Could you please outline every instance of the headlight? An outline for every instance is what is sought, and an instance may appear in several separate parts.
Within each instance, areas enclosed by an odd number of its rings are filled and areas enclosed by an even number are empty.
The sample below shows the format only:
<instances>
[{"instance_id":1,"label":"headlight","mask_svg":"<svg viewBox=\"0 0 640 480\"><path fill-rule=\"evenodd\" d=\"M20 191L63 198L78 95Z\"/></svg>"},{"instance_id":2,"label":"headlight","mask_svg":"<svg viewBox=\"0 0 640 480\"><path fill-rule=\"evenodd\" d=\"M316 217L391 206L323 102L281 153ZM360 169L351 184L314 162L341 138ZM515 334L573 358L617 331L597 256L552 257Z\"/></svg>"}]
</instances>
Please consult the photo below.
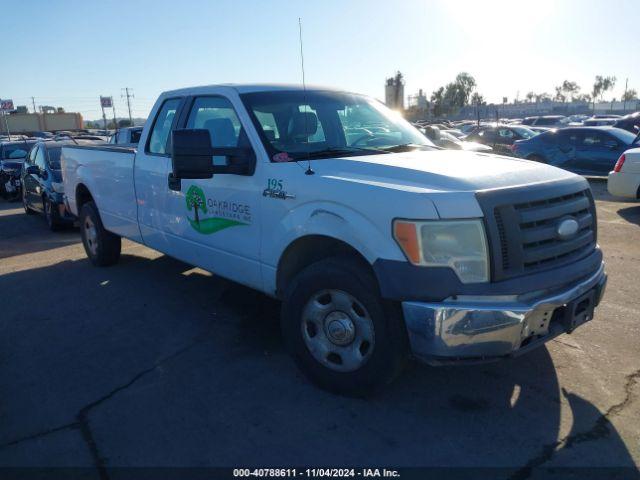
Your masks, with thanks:
<instances>
[{"instance_id":1,"label":"headlight","mask_svg":"<svg viewBox=\"0 0 640 480\"><path fill-rule=\"evenodd\" d=\"M64 193L64 187L63 183L59 182L53 182L52 181L51 186L54 192L59 193Z\"/></svg>"},{"instance_id":2,"label":"headlight","mask_svg":"<svg viewBox=\"0 0 640 480\"><path fill-rule=\"evenodd\" d=\"M489 267L487 242L482 220L422 221L395 220L393 224L394 238L411 263L422 266L450 267L454 270L462 283L489 282Z\"/></svg>"}]
</instances>

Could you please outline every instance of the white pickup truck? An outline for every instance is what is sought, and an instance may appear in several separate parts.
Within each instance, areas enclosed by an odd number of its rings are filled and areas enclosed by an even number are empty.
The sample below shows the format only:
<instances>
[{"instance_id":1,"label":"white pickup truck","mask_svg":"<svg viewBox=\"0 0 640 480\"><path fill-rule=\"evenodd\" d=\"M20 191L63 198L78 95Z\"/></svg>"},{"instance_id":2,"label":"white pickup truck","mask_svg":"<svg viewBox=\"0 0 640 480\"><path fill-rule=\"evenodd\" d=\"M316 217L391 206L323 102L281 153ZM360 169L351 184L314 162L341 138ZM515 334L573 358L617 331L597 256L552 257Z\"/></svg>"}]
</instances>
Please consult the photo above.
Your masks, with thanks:
<instances>
[{"instance_id":1,"label":"white pickup truck","mask_svg":"<svg viewBox=\"0 0 640 480\"><path fill-rule=\"evenodd\" d=\"M88 257L98 267L117 263L122 236L282 300L282 332L288 349L310 379L329 390L351 394L365 394L390 381L410 354L430 364L488 361L519 355L591 319L607 284L602 254L597 244L596 210L588 183L581 177L541 163L472 152L440 150L401 117L371 97L327 89L266 85L220 85L163 92L153 108L136 149L113 146L64 146L62 158L67 207L79 216L82 238Z\"/></svg>"}]
</instances>

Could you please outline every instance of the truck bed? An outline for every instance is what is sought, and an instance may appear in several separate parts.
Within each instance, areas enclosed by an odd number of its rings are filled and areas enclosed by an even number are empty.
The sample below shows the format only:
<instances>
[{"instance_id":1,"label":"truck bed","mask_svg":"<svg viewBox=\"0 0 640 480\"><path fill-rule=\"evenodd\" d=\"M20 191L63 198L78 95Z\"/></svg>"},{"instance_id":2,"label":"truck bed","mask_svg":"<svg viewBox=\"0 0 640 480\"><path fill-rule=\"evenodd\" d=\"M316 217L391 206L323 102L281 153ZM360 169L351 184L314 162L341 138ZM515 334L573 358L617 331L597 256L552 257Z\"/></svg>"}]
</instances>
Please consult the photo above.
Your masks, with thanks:
<instances>
[{"instance_id":1,"label":"truck bed","mask_svg":"<svg viewBox=\"0 0 640 480\"><path fill-rule=\"evenodd\" d=\"M77 201L78 193L85 188L90 192L100 212L102 222L107 229L115 233L134 239L140 238L137 222L137 206L134 179L134 171L136 147L130 146L102 145L65 145L62 150L62 168L65 194L69 208L73 214L78 215Z\"/></svg>"}]
</instances>

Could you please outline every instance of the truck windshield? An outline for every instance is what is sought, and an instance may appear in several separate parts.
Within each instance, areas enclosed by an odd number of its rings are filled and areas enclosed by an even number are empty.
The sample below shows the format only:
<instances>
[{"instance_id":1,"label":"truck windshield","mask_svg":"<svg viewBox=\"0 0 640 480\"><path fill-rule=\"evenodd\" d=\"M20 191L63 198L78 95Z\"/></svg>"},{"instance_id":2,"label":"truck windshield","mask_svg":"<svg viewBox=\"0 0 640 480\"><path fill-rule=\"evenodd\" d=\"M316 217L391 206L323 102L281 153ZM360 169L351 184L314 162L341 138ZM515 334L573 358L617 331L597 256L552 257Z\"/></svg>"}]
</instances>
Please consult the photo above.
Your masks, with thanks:
<instances>
[{"instance_id":1,"label":"truck windshield","mask_svg":"<svg viewBox=\"0 0 640 480\"><path fill-rule=\"evenodd\" d=\"M309 158L329 158L337 156L346 156L387 153L404 148L430 148L434 145L422 134L400 116L377 101L364 96L338 92L311 90L307 91L274 91L243 94L241 97L273 161L299 160Z\"/></svg>"}]
</instances>

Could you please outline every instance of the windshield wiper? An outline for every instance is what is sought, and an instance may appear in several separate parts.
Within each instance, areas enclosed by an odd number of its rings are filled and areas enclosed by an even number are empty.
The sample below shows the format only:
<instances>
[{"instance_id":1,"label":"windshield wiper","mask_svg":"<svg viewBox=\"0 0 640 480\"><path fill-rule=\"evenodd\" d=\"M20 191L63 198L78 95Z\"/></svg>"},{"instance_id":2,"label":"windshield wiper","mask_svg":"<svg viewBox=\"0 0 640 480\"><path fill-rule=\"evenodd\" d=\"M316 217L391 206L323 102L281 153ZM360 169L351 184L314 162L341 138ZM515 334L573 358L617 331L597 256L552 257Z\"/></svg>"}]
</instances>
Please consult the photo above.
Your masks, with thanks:
<instances>
[{"instance_id":1,"label":"windshield wiper","mask_svg":"<svg viewBox=\"0 0 640 480\"><path fill-rule=\"evenodd\" d=\"M381 151L378 149L356 147L350 147L330 147L320 150L308 152L296 152L296 156L295 160L298 161L308 159L316 159L324 157L333 158L331 157L349 154L360 154L364 155L369 154L373 154L386 153Z\"/></svg>"},{"instance_id":2,"label":"windshield wiper","mask_svg":"<svg viewBox=\"0 0 640 480\"><path fill-rule=\"evenodd\" d=\"M382 151L391 153L404 152L418 149L422 149L424 147L433 148L437 148L430 145L425 145L410 143L405 144L401 144L387 147L380 148Z\"/></svg>"}]
</instances>

